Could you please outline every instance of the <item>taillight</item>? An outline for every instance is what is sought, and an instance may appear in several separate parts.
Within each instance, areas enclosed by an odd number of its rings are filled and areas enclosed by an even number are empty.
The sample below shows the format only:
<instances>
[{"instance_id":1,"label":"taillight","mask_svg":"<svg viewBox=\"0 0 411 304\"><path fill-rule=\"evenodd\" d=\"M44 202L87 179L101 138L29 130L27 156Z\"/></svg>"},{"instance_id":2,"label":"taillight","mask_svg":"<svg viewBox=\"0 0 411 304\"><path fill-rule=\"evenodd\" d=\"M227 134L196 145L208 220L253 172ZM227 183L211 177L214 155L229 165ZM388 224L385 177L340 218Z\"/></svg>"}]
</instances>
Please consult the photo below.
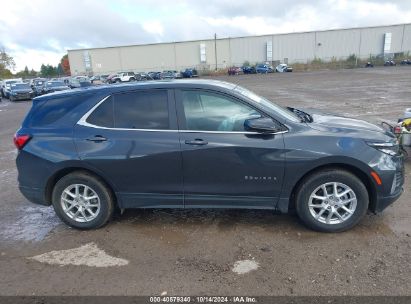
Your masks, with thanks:
<instances>
[{"instance_id":1,"label":"taillight","mask_svg":"<svg viewBox=\"0 0 411 304\"><path fill-rule=\"evenodd\" d=\"M14 139L14 143L17 149L20 150L24 147L31 138L31 136L26 134L15 134Z\"/></svg>"},{"instance_id":2,"label":"taillight","mask_svg":"<svg viewBox=\"0 0 411 304\"><path fill-rule=\"evenodd\" d=\"M399 126L395 126L394 129L394 134L401 134L402 132L402 128Z\"/></svg>"}]
</instances>

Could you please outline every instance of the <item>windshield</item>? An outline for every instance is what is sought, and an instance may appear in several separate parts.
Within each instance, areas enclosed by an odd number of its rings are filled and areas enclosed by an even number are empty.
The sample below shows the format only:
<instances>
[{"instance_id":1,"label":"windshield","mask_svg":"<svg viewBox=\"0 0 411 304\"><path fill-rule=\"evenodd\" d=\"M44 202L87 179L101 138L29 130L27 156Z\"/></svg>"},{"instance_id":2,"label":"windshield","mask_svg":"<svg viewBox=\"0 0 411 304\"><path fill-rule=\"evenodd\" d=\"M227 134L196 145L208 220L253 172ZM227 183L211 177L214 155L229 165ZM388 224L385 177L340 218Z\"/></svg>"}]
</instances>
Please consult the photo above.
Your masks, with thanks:
<instances>
[{"instance_id":1,"label":"windshield","mask_svg":"<svg viewBox=\"0 0 411 304\"><path fill-rule=\"evenodd\" d=\"M13 89L30 89L30 85L26 83L18 83L16 84L12 84L11 87Z\"/></svg>"},{"instance_id":2,"label":"windshield","mask_svg":"<svg viewBox=\"0 0 411 304\"><path fill-rule=\"evenodd\" d=\"M44 81L34 81L34 85L37 86L42 86L44 83Z\"/></svg>"},{"instance_id":3,"label":"windshield","mask_svg":"<svg viewBox=\"0 0 411 304\"><path fill-rule=\"evenodd\" d=\"M49 87L55 87L64 86L66 85L62 82L48 82L47 85Z\"/></svg>"},{"instance_id":4,"label":"windshield","mask_svg":"<svg viewBox=\"0 0 411 304\"><path fill-rule=\"evenodd\" d=\"M285 118L285 119L296 122L301 122L301 118L292 112L256 94L255 93L244 88L239 86L237 86L233 89L238 92L242 95L274 111Z\"/></svg>"},{"instance_id":5,"label":"windshield","mask_svg":"<svg viewBox=\"0 0 411 304\"><path fill-rule=\"evenodd\" d=\"M17 80L15 81L6 81L5 84L7 86L11 86L9 85L19 82Z\"/></svg>"}]
</instances>

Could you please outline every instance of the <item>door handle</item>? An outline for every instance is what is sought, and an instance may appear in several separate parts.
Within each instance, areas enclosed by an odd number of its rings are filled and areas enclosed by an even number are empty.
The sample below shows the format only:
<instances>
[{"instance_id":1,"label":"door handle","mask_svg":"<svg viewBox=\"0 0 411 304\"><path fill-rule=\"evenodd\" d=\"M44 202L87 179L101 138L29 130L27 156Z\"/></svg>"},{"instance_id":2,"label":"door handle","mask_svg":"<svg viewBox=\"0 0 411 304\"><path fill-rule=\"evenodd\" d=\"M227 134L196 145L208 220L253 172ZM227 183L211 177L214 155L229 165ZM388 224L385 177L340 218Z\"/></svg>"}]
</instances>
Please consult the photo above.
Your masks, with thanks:
<instances>
[{"instance_id":1,"label":"door handle","mask_svg":"<svg viewBox=\"0 0 411 304\"><path fill-rule=\"evenodd\" d=\"M108 139L100 135L95 135L94 137L86 138L87 141L98 142L108 141L106 140Z\"/></svg>"},{"instance_id":2,"label":"door handle","mask_svg":"<svg viewBox=\"0 0 411 304\"><path fill-rule=\"evenodd\" d=\"M201 139L196 139L194 140L187 140L186 139L185 144L192 145L207 145L208 143L208 142Z\"/></svg>"}]
</instances>

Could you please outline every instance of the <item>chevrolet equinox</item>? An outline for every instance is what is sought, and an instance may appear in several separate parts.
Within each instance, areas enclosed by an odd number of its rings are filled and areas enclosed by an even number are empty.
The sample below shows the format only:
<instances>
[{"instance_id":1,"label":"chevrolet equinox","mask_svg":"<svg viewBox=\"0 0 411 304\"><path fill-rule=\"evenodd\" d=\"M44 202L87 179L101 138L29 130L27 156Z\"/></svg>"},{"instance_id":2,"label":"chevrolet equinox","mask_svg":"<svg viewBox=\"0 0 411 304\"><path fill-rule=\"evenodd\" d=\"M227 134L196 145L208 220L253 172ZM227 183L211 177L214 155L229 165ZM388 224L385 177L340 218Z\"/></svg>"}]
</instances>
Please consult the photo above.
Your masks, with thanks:
<instances>
[{"instance_id":1,"label":"chevrolet equinox","mask_svg":"<svg viewBox=\"0 0 411 304\"><path fill-rule=\"evenodd\" d=\"M14 138L18 153L17 160L19 189L27 199L34 203L53 206L57 214L66 224L79 229L99 228L109 221L115 209L134 208L248 208L274 210L281 212L295 211L303 222L312 229L327 232L345 231L357 224L369 210L375 213L383 210L401 195L404 177L403 158L394 134L374 125L363 121L330 115L309 113L293 108L283 108L244 88L230 83L208 80L182 80L139 83L94 87L55 93L35 98L32 107Z\"/></svg>"}]
</instances>

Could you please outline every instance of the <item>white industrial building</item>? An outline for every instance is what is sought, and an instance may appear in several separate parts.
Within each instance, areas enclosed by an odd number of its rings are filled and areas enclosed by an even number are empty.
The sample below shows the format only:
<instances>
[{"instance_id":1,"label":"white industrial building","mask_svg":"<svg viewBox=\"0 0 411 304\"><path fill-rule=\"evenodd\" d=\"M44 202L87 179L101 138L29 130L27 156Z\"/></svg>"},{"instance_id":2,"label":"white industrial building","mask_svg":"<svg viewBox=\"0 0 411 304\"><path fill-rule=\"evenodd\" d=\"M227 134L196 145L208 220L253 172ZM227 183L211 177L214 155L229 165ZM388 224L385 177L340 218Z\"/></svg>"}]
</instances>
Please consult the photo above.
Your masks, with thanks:
<instances>
[{"instance_id":1,"label":"white industrial building","mask_svg":"<svg viewBox=\"0 0 411 304\"><path fill-rule=\"evenodd\" d=\"M225 68L231 66L241 66L246 61L252 64L264 62L306 63L316 58L325 61L343 59L353 54L360 58L364 59L370 56L391 56L396 53L406 53L411 51L411 24L400 24L395 25L355 28L267 35L229 38L209 39L190 41L136 45L69 50L68 54L72 75L87 74L105 74L126 71L143 72L169 70L181 70L189 67L210 70Z\"/></svg>"}]
</instances>

